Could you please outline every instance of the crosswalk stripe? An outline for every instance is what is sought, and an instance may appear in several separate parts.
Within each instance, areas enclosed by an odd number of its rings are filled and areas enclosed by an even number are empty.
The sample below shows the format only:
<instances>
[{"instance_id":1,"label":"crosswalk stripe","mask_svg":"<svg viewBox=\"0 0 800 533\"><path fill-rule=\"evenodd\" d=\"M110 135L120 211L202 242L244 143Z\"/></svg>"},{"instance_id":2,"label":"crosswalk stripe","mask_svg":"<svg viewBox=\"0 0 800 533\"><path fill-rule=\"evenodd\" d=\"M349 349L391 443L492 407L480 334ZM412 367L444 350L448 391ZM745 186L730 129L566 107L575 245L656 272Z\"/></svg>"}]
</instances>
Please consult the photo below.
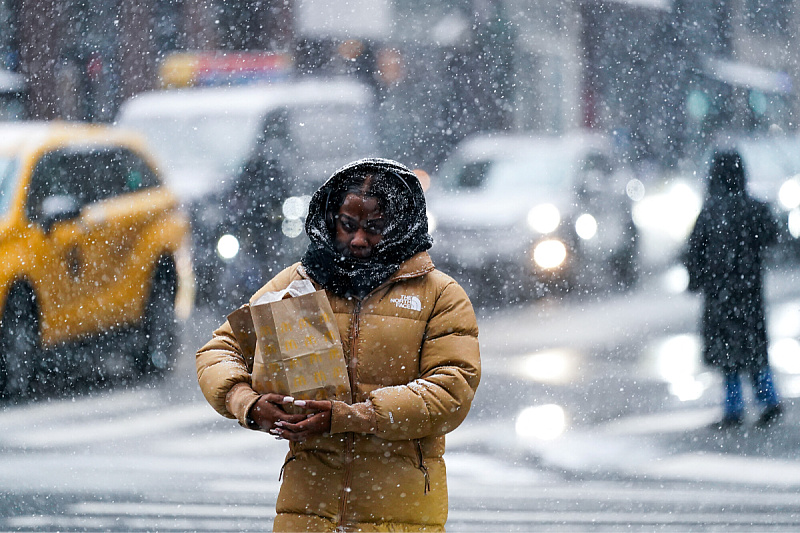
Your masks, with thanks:
<instances>
[{"instance_id":1,"label":"crosswalk stripe","mask_svg":"<svg viewBox=\"0 0 800 533\"><path fill-rule=\"evenodd\" d=\"M667 478L688 479L700 479L708 482L764 484L773 487L800 487L800 465L795 461L787 461L770 458L759 458L699 453L688 453L663 458L638 467L647 474Z\"/></svg>"},{"instance_id":2,"label":"crosswalk stripe","mask_svg":"<svg viewBox=\"0 0 800 533\"><path fill-rule=\"evenodd\" d=\"M87 396L74 396L68 401L55 401L49 400L14 406L14 408L0 411L0 427L7 427L28 424L32 421L42 422L47 421L54 422L65 419L95 418L125 412L157 407L158 403L152 392L140 388L128 389Z\"/></svg>"},{"instance_id":3,"label":"crosswalk stripe","mask_svg":"<svg viewBox=\"0 0 800 533\"><path fill-rule=\"evenodd\" d=\"M720 415L720 408L704 408L702 409L687 409L637 416L630 416L609 422L598 428L603 434L625 436L652 435L668 433L680 433L695 430L709 424Z\"/></svg>"},{"instance_id":4,"label":"crosswalk stripe","mask_svg":"<svg viewBox=\"0 0 800 533\"><path fill-rule=\"evenodd\" d=\"M157 503L84 502L67 507L71 514L83 515L140 516L175 517L224 517L229 516L251 518L275 518L275 506L229 505Z\"/></svg>"},{"instance_id":5,"label":"crosswalk stripe","mask_svg":"<svg viewBox=\"0 0 800 533\"><path fill-rule=\"evenodd\" d=\"M464 511L454 510L449 513L448 523L454 521L491 523L562 524L592 524L596 525L615 524L667 525L692 524L717 525L735 524L758 525L792 525L798 523L798 515L791 513L780 513L766 512L762 514L751 513L737 514L728 512L712 513L646 513L637 512L625 513L569 512L506 511L499 513L495 510L474 510Z\"/></svg>"},{"instance_id":6,"label":"crosswalk stripe","mask_svg":"<svg viewBox=\"0 0 800 533\"><path fill-rule=\"evenodd\" d=\"M191 529L206 529L197 526L213 524L222 530L225 522L240 528L242 520L272 521L275 515L274 510L264 506L183 505L146 503L92 503L73 504L68 510L67 516L21 516L8 519L8 525L15 528L44 526L52 524L100 528L107 524L114 529L128 525L139 528L157 525L157 530L172 529L189 525ZM470 510L452 509L449 514L448 523L451 527L457 523L508 524L581 524L606 525L618 524L663 526L688 524L768 526L793 525L798 523L798 514L787 512L742 513L720 512L668 513L662 512L614 512L610 513L520 510L499 512L495 509L480 509Z\"/></svg>"},{"instance_id":7,"label":"crosswalk stripe","mask_svg":"<svg viewBox=\"0 0 800 533\"><path fill-rule=\"evenodd\" d=\"M167 409L161 408L134 414L117 416L109 419L101 417L85 422L70 423L63 420L43 428L37 429L22 426L18 431L8 430L0 437L0 443L12 446L46 449L56 446L63 446L119 440L179 429L219 420L220 416L207 405L199 402Z\"/></svg>"},{"instance_id":8,"label":"crosswalk stripe","mask_svg":"<svg viewBox=\"0 0 800 533\"><path fill-rule=\"evenodd\" d=\"M795 508L800 516L800 498L795 491L781 492L772 490L766 491L690 490L679 488L652 488L644 486L636 486L629 489L620 489L609 485L580 483L571 485L524 487L514 486L513 490L503 490L495 496L482 495L478 498L484 501L498 499L509 501L519 500L524 501L563 500L568 501L597 502L601 504L616 502L660 503L667 504L696 504L701 501L704 505L716 505L728 507L739 506L762 506L772 508L776 506L790 506ZM472 483L451 483L448 488L451 498L462 498L475 497L474 487Z\"/></svg>"},{"instance_id":9,"label":"crosswalk stripe","mask_svg":"<svg viewBox=\"0 0 800 533\"><path fill-rule=\"evenodd\" d=\"M244 530L263 531L271 530L272 518L264 518L243 524L243 518L211 518L193 517L171 518L123 516L78 517L64 516L39 515L12 517L6 521L11 529L19 531L27 530L38 531L47 530L51 528L79 530L85 533L106 533L110 531L174 531L178 532L195 531L205 531L218 533L225 532L239 532ZM251 527L242 527L247 524Z\"/></svg>"},{"instance_id":10,"label":"crosswalk stripe","mask_svg":"<svg viewBox=\"0 0 800 533\"><path fill-rule=\"evenodd\" d=\"M515 484L512 489L505 485L500 485L494 494L475 494L475 483L466 476L454 476L448 467L448 489L451 499L479 500L486 502L495 500L512 501L543 501L547 500L594 501L601 503L619 502L628 503L632 501L639 502L671 504L694 504L701 502L708 505L735 506L793 506L800 514L800 499L794 491L786 492L774 491L710 490L637 486L622 490L616 486L604 483L547 484L539 483L532 486L522 486ZM209 481L208 490L225 494L277 494L280 484L277 480L223 480Z\"/></svg>"}]
</instances>

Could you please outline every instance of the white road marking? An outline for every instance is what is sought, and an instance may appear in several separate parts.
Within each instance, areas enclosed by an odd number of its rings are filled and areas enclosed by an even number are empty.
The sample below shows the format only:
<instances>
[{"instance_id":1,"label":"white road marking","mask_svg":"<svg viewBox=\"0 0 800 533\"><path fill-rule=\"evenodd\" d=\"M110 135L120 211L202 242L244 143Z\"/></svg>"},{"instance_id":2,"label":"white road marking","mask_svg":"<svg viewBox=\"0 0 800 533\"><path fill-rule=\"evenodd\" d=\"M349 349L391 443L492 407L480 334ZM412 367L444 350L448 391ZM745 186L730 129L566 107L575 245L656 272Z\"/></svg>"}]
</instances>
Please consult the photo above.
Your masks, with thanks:
<instances>
[{"instance_id":1,"label":"white road marking","mask_svg":"<svg viewBox=\"0 0 800 533\"><path fill-rule=\"evenodd\" d=\"M692 524L717 525L795 525L799 520L797 513L785 512L746 513L738 514L727 511L715 513L616 512L612 513L578 512L505 511L500 513L493 509L471 510L452 509L449 513L448 523L461 522L492 524L588 524L601 525L620 524L643 525L669 525ZM274 520L274 510L266 507L241 505L234 506L124 503L83 503L70 506L68 511L74 524L86 527L102 527L104 516L113 520L113 528L137 522L141 526L145 524L158 525L158 529L171 529L169 525L174 519L173 528L179 524L196 524L212 518L217 526L221 526L220 520L247 519ZM56 524L47 520L58 519L58 525L65 526L64 517L24 516L9 519L7 524L13 527L39 527Z\"/></svg>"},{"instance_id":2,"label":"white road marking","mask_svg":"<svg viewBox=\"0 0 800 533\"><path fill-rule=\"evenodd\" d=\"M42 427L42 421L37 425L30 426L22 424L15 428L7 428L0 437L0 444L28 448L48 449L60 446L116 441L171 431L212 422L221 418L208 404L198 403L180 405L167 409L162 405L150 411L140 411L129 416L121 415L110 419L100 416L86 422L50 422L46 427Z\"/></svg>"},{"instance_id":3,"label":"white road marking","mask_svg":"<svg viewBox=\"0 0 800 533\"><path fill-rule=\"evenodd\" d=\"M709 424L718 418L721 412L719 407L703 409L688 409L638 416L629 416L607 423L599 428L604 434L630 436L651 434L678 433L696 430Z\"/></svg>"},{"instance_id":4,"label":"white road marking","mask_svg":"<svg viewBox=\"0 0 800 533\"><path fill-rule=\"evenodd\" d=\"M715 525L735 524L756 525L792 525L800 523L800 517L794 513L758 513L736 514L728 512L711 513L636 513L565 512L507 511L500 513L494 510L450 510L448 521L456 521L490 523L565 524L636 524L659 525L692 524Z\"/></svg>"},{"instance_id":5,"label":"white road marking","mask_svg":"<svg viewBox=\"0 0 800 533\"><path fill-rule=\"evenodd\" d=\"M275 518L275 510L272 506L192 504L156 503L127 503L83 502L68 507L68 513L78 515L142 516L173 517L212 517L219 518L229 516L252 518Z\"/></svg>"},{"instance_id":6,"label":"white road marking","mask_svg":"<svg viewBox=\"0 0 800 533\"><path fill-rule=\"evenodd\" d=\"M149 391L141 389L132 389L88 396L74 396L69 400L49 400L16 406L12 409L5 409L0 412L0 427L9 427L17 425L28 425L32 423L50 421L54 422L65 419L96 418L100 416L106 416L128 411L134 411L163 405L163 399Z\"/></svg>"},{"instance_id":7,"label":"white road marking","mask_svg":"<svg viewBox=\"0 0 800 533\"><path fill-rule=\"evenodd\" d=\"M704 453L690 453L666 457L643 465L639 465L634 469L648 476L657 476L661 478L690 479L700 480L708 482L739 483L743 484L754 483L778 487L800 487L800 463L769 458L760 458ZM796 496L800 502L800 496Z\"/></svg>"}]
</instances>

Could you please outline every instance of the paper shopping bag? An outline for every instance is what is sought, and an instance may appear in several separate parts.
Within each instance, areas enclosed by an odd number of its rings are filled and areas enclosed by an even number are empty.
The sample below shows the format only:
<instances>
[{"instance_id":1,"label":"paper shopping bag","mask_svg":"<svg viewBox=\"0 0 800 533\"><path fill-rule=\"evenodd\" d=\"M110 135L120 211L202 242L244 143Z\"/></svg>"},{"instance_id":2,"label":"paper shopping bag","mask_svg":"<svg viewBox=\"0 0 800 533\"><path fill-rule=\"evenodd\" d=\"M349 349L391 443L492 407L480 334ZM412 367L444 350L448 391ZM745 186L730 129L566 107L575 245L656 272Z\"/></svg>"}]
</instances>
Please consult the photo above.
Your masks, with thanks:
<instances>
[{"instance_id":1,"label":"paper shopping bag","mask_svg":"<svg viewBox=\"0 0 800 533\"><path fill-rule=\"evenodd\" d=\"M252 385L255 390L262 393L272 392L291 396L297 399L320 399L350 401L350 384L340 336L330 304L323 290L314 291L312 286L312 292L283 298L276 301L265 301L261 299L250 306L256 340L252 375Z\"/></svg>"}]
</instances>

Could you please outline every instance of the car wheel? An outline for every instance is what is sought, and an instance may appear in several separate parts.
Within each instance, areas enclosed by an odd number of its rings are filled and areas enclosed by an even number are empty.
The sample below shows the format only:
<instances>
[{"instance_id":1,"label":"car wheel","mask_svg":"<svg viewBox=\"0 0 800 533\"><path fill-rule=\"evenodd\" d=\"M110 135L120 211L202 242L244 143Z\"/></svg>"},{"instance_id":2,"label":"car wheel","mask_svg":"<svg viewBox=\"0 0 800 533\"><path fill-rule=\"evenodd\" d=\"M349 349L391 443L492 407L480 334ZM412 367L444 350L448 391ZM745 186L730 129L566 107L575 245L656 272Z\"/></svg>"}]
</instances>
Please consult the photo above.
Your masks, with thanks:
<instances>
[{"instance_id":1,"label":"car wheel","mask_svg":"<svg viewBox=\"0 0 800 533\"><path fill-rule=\"evenodd\" d=\"M168 262L162 262L159 267L154 278L144 320L143 329L145 340L144 349L136 360L137 371L141 374L162 374L171 369L174 363L177 346L177 323L175 311L175 298L177 290L177 279L174 266Z\"/></svg>"},{"instance_id":2,"label":"car wheel","mask_svg":"<svg viewBox=\"0 0 800 533\"><path fill-rule=\"evenodd\" d=\"M40 347L39 318L34 295L30 290L20 289L14 289L9 295L0 325L0 393L7 397L23 396L28 393L35 378L35 367L36 355Z\"/></svg>"}]
</instances>

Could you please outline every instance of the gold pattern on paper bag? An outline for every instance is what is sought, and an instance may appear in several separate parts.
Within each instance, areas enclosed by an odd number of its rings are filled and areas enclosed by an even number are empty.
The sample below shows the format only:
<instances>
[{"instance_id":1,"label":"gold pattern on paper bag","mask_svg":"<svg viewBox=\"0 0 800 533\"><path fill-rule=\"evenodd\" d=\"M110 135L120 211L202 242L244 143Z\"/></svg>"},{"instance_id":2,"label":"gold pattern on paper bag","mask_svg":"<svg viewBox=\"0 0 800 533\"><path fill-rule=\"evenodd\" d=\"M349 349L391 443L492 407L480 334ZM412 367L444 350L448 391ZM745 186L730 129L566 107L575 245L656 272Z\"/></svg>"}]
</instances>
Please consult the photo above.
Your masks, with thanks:
<instances>
[{"instance_id":1,"label":"gold pattern on paper bag","mask_svg":"<svg viewBox=\"0 0 800 533\"><path fill-rule=\"evenodd\" d=\"M292 396L298 399L337 399L350 402L350 389L347 367L337 326L333 320L333 314L324 291L316 291L267 303L255 303L250 309L257 336L252 377L253 388L259 392L273 392Z\"/></svg>"}]
</instances>

